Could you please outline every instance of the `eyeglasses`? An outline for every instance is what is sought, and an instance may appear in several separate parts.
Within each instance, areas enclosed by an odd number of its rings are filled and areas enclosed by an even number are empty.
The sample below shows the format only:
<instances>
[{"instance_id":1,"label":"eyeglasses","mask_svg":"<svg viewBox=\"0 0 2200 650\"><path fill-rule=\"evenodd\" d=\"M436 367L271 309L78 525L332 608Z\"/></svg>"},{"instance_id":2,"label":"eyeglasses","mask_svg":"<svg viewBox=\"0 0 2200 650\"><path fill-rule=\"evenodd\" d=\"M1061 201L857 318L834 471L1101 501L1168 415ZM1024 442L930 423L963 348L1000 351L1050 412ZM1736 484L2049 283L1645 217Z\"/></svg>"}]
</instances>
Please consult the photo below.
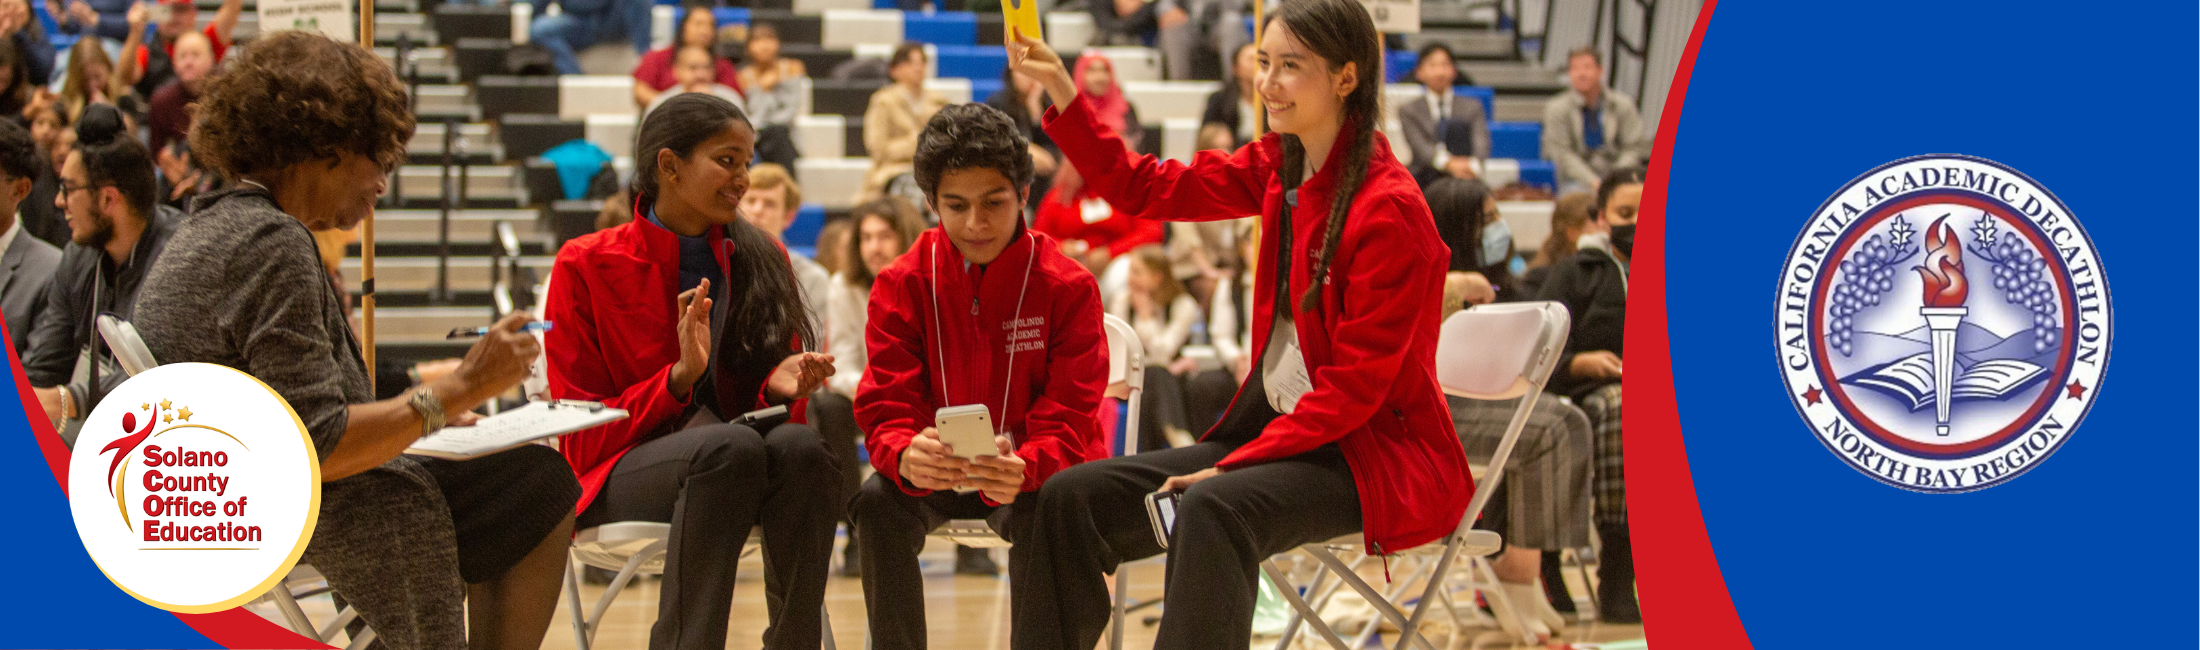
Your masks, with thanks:
<instances>
[{"instance_id":1,"label":"eyeglasses","mask_svg":"<svg viewBox=\"0 0 2200 650\"><path fill-rule=\"evenodd\" d=\"M91 190L95 191L102 188L113 187L117 186L113 184L94 184L78 185L64 179L61 182L61 190L64 196L69 195L81 190Z\"/></svg>"}]
</instances>

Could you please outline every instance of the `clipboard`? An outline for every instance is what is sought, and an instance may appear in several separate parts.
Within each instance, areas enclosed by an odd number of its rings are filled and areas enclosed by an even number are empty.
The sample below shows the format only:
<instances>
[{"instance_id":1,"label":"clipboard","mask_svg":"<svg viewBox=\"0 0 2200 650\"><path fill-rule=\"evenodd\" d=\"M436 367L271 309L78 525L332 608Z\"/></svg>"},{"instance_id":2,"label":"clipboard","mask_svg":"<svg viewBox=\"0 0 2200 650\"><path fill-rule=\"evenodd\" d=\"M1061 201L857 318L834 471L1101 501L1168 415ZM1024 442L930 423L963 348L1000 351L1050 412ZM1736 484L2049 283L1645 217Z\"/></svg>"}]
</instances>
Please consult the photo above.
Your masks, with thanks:
<instances>
[{"instance_id":1,"label":"clipboard","mask_svg":"<svg viewBox=\"0 0 2200 650\"><path fill-rule=\"evenodd\" d=\"M522 407L483 419L475 425L449 427L416 441L403 453L452 460L466 460L489 455L545 439L624 419L630 415L626 410L607 407L599 403L574 400L534 401Z\"/></svg>"}]
</instances>

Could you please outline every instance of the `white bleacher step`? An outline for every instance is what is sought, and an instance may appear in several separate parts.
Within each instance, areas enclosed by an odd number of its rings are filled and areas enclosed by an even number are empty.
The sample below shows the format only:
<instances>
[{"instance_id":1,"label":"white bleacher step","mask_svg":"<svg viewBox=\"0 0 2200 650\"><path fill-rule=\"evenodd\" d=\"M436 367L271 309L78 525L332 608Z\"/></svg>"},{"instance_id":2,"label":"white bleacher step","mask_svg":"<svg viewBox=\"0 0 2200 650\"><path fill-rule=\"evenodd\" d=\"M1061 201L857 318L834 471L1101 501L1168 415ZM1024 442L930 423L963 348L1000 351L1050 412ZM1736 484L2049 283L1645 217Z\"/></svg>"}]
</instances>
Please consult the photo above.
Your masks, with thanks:
<instances>
[{"instance_id":1,"label":"white bleacher step","mask_svg":"<svg viewBox=\"0 0 2200 650\"><path fill-rule=\"evenodd\" d=\"M1102 47L1092 48L1110 60L1118 83L1161 81L1163 77L1162 58L1159 49L1145 47Z\"/></svg>"},{"instance_id":2,"label":"white bleacher step","mask_svg":"<svg viewBox=\"0 0 2200 650\"><path fill-rule=\"evenodd\" d=\"M376 260L376 282L378 291L417 292L431 290L435 286L436 260L433 256L410 256L404 257L382 256ZM490 288L491 258L486 256L455 256L450 259L449 281L453 290L486 291ZM343 274L350 290L355 293L359 291L362 266L359 257L347 257L343 264ZM521 265L534 271L538 278L545 277L554 260L554 256L525 256L520 258Z\"/></svg>"},{"instance_id":3,"label":"white bleacher step","mask_svg":"<svg viewBox=\"0 0 2200 650\"><path fill-rule=\"evenodd\" d=\"M1197 134L1201 124L1197 118L1172 118L1163 121L1160 150L1162 157L1188 163L1197 148Z\"/></svg>"},{"instance_id":4,"label":"white bleacher step","mask_svg":"<svg viewBox=\"0 0 2200 650\"><path fill-rule=\"evenodd\" d=\"M438 79L449 78L455 73L455 63L448 49L441 47L417 47L410 50L409 55L413 64L419 68L421 77L425 79L432 78ZM374 49L376 56L396 70L396 48L392 46L381 46Z\"/></svg>"},{"instance_id":5,"label":"white bleacher step","mask_svg":"<svg viewBox=\"0 0 2200 650\"><path fill-rule=\"evenodd\" d=\"M1507 31L1449 28L1426 28L1422 33L1404 35L1406 50L1417 51L1431 43L1443 43L1452 49L1456 58L1461 60L1480 59L1511 59L1516 57L1513 47L1513 35Z\"/></svg>"},{"instance_id":6,"label":"white bleacher step","mask_svg":"<svg viewBox=\"0 0 2200 650\"><path fill-rule=\"evenodd\" d=\"M1549 235L1551 218L1555 205L1553 201L1499 201L1498 206L1499 214L1513 233L1514 249L1526 255L1540 248Z\"/></svg>"},{"instance_id":7,"label":"white bleacher step","mask_svg":"<svg viewBox=\"0 0 2200 650\"><path fill-rule=\"evenodd\" d=\"M1496 87L1502 91L1509 87L1517 87L1523 89L1538 89L1549 88L1553 93L1564 88L1566 82L1562 71L1539 68L1525 63L1460 61L1460 66L1473 80L1477 85Z\"/></svg>"},{"instance_id":8,"label":"white bleacher step","mask_svg":"<svg viewBox=\"0 0 2200 650\"><path fill-rule=\"evenodd\" d=\"M883 43L898 43L904 39L903 13L899 11L871 9L867 7L855 8L831 9L823 10L821 44L827 48L851 48L860 44Z\"/></svg>"},{"instance_id":9,"label":"white bleacher step","mask_svg":"<svg viewBox=\"0 0 2200 650\"><path fill-rule=\"evenodd\" d=\"M1207 98L1221 88L1221 83L1212 81L1129 81L1121 84L1122 91L1134 106L1141 121L1149 123L1181 118L1197 119L1202 118Z\"/></svg>"},{"instance_id":10,"label":"white bleacher step","mask_svg":"<svg viewBox=\"0 0 2200 650\"><path fill-rule=\"evenodd\" d=\"M478 108L475 103L471 87L463 84L424 84L418 87L418 94L415 111L425 114L449 114L478 115Z\"/></svg>"},{"instance_id":11,"label":"white bleacher step","mask_svg":"<svg viewBox=\"0 0 2200 650\"><path fill-rule=\"evenodd\" d=\"M798 150L807 158L840 158L846 156L849 117L837 115L803 115L798 117L792 135Z\"/></svg>"},{"instance_id":12,"label":"white bleacher step","mask_svg":"<svg viewBox=\"0 0 2200 650\"><path fill-rule=\"evenodd\" d=\"M377 41L394 41L401 33L416 42L437 43L435 31L429 28L427 13L379 13L375 16L374 35Z\"/></svg>"},{"instance_id":13,"label":"white bleacher step","mask_svg":"<svg viewBox=\"0 0 2200 650\"><path fill-rule=\"evenodd\" d=\"M525 198L524 183L515 167L507 165L477 165L466 168L466 199L521 200ZM442 168L434 165L405 165L398 171L398 188L407 200L442 197ZM461 174L455 167L451 172L452 184L456 185Z\"/></svg>"},{"instance_id":14,"label":"white bleacher step","mask_svg":"<svg viewBox=\"0 0 2200 650\"><path fill-rule=\"evenodd\" d=\"M585 116L584 139L601 148L608 154L614 157L631 156L638 124L638 116L632 112L622 114L598 114Z\"/></svg>"},{"instance_id":15,"label":"white bleacher step","mask_svg":"<svg viewBox=\"0 0 2200 650\"><path fill-rule=\"evenodd\" d=\"M1046 40L1051 49L1061 53L1075 53L1081 51L1091 43L1096 28L1091 14L1080 11L1051 11L1042 17Z\"/></svg>"},{"instance_id":16,"label":"white bleacher step","mask_svg":"<svg viewBox=\"0 0 2200 650\"><path fill-rule=\"evenodd\" d=\"M834 10L869 10L874 8L871 0L793 0L792 9L795 13L811 15Z\"/></svg>"},{"instance_id":17,"label":"white bleacher step","mask_svg":"<svg viewBox=\"0 0 2200 650\"><path fill-rule=\"evenodd\" d=\"M547 234L537 231L540 211L528 209L466 209L452 211L450 233L453 242L491 242L495 224L501 222L511 224L515 234L524 241L538 239ZM442 214L437 210L386 209L376 211L375 216L377 242L394 242L417 243L438 241Z\"/></svg>"},{"instance_id":18,"label":"white bleacher step","mask_svg":"<svg viewBox=\"0 0 2200 650\"><path fill-rule=\"evenodd\" d=\"M477 327L490 324L493 320L491 310L480 306L423 307L385 307L376 310L376 342L422 343L445 340L450 331L458 328Z\"/></svg>"},{"instance_id":19,"label":"white bleacher step","mask_svg":"<svg viewBox=\"0 0 2200 650\"><path fill-rule=\"evenodd\" d=\"M1523 96L1500 95L1494 98L1493 105L1495 116L1491 119L1499 121L1541 122L1543 109L1550 97L1541 95Z\"/></svg>"},{"instance_id":20,"label":"white bleacher step","mask_svg":"<svg viewBox=\"0 0 2200 650\"><path fill-rule=\"evenodd\" d=\"M872 165L868 158L825 158L806 156L797 160L795 172L797 180L804 189L805 200L816 202L830 209L852 207L860 201L865 177Z\"/></svg>"},{"instance_id":21,"label":"white bleacher step","mask_svg":"<svg viewBox=\"0 0 2200 650\"><path fill-rule=\"evenodd\" d=\"M965 78L941 78L936 77L927 79L924 83L924 88L930 91L937 92L944 96L949 103L958 104L984 100L985 98L973 96L972 80Z\"/></svg>"},{"instance_id":22,"label":"white bleacher step","mask_svg":"<svg viewBox=\"0 0 2200 650\"><path fill-rule=\"evenodd\" d=\"M561 118L579 120L593 115L634 114L639 111L633 104L632 88L635 80L629 75L565 75L558 78L559 90L558 114Z\"/></svg>"},{"instance_id":23,"label":"white bleacher step","mask_svg":"<svg viewBox=\"0 0 2200 650\"><path fill-rule=\"evenodd\" d=\"M482 122L459 123L457 131L457 139L452 143L456 151L475 153L487 152L499 145L492 137L492 128L490 124ZM425 122L416 125L414 135L407 145L407 153L440 155L445 149L446 125L439 122Z\"/></svg>"}]
</instances>

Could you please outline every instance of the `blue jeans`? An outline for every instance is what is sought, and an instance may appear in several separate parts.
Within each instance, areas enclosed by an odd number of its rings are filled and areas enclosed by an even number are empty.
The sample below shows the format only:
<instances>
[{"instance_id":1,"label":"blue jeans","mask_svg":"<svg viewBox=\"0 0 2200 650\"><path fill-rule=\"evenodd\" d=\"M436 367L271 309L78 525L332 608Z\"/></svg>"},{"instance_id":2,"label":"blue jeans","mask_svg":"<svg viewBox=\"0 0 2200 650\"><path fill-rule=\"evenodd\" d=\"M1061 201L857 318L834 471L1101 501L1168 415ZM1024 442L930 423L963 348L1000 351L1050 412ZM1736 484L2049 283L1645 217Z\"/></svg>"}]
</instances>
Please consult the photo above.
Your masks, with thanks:
<instances>
[{"instance_id":1,"label":"blue jeans","mask_svg":"<svg viewBox=\"0 0 2200 650\"><path fill-rule=\"evenodd\" d=\"M535 19L530 29L532 42L542 45L553 54L556 66L561 74L582 74L575 52L600 42L616 38L622 30L630 40L637 54L646 53L651 43L650 0L615 0L598 12L582 13L568 11L556 16L545 16Z\"/></svg>"}]
</instances>

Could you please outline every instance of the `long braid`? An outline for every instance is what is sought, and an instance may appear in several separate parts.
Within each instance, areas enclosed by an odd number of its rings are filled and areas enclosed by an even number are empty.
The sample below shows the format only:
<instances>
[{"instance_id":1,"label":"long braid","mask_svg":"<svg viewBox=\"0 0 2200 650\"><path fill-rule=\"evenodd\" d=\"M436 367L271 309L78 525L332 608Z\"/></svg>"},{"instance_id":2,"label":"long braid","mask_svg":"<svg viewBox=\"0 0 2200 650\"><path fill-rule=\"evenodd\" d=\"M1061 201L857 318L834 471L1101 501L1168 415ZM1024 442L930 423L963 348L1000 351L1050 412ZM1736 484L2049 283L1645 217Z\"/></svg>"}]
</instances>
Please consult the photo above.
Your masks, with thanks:
<instances>
[{"instance_id":1,"label":"long braid","mask_svg":"<svg viewBox=\"0 0 2200 650\"><path fill-rule=\"evenodd\" d=\"M1314 311L1318 309L1325 278L1330 270L1350 207L1358 191L1364 183L1372 157L1373 119L1357 118L1351 120L1350 138L1353 144L1340 173L1332 199L1326 233L1318 260L1308 287L1301 300L1300 311Z\"/></svg>"}]
</instances>

